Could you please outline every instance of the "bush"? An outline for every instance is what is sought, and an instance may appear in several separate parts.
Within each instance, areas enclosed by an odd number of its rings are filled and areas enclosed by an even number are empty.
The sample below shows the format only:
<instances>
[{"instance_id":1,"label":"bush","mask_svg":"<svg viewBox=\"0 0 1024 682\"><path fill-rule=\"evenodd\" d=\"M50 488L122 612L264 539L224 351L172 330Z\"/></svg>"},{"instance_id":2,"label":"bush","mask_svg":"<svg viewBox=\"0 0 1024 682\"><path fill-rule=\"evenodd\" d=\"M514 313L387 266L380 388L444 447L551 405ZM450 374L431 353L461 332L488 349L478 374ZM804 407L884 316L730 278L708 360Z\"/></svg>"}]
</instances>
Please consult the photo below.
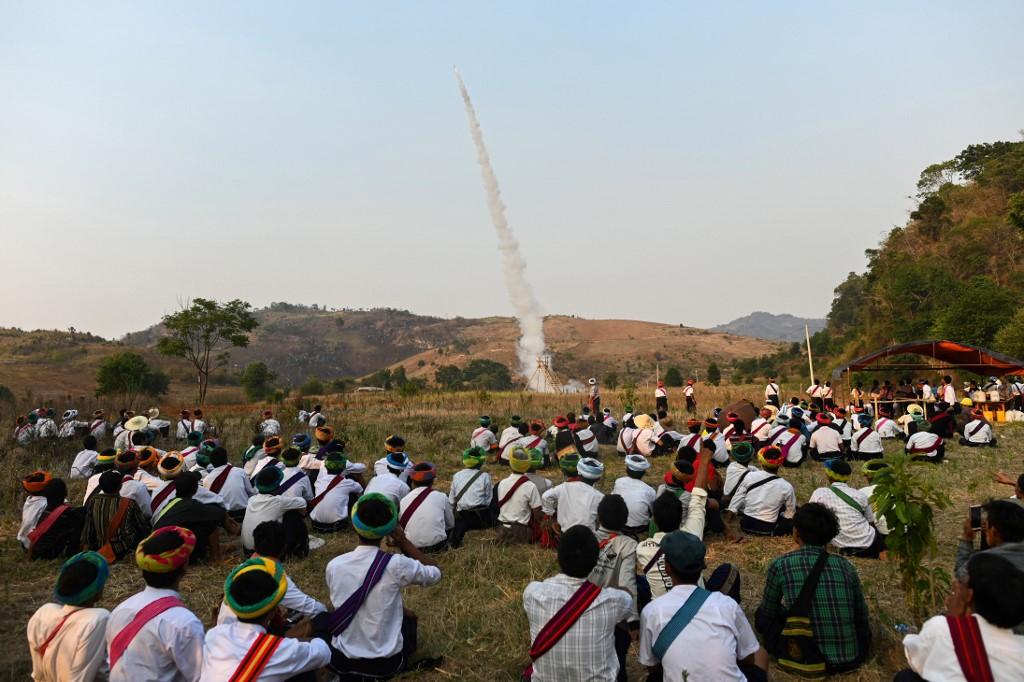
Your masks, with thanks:
<instances>
[{"instance_id":1,"label":"bush","mask_svg":"<svg viewBox=\"0 0 1024 682\"><path fill-rule=\"evenodd\" d=\"M298 389L302 395L321 395L325 393L323 381L315 377L309 377L305 383Z\"/></svg>"},{"instance_id":2,"label":"bush","mask_svg":"<svg viewBox=\"0 0 1024 682\"><path fill-rule=\"evenodd\" d=\"M719 385L722 377L721 372L718 366L715 362L711 362L708 367L706 379L709 384L715 386Z\"/></svg>"},{"instance_id":3,"label":"bush","mask_svg":"<svg viewBox=\"0 0 1024 682\"><path fill-rule=\"evenodd\" d=\"M96 395L122 398L130 409L133 405L135 400L140 394L152 397L158 397L166 394L169 388L170 379L165 373L152 369L141 355L129 352L121 352L113 355L102 361L97 372L97 382Z\"/></svg>"},{"instance_id":4,"label":"bush","mask_svg":"<svg viewBox=\"0 0 1024 682\"><path fill-rule=\"evenodd\" d=\"M682 374L678 368L673 366L669 368L665 375L664 380L667 387L680 387L684 385L684 382Z\"/></svg>"},{"instance_id":5,"label":"bush","mask_svg":"<svg viewBox=\"0 0 1024 682\"><path fill-rule=\"evenodd\" d=\"M619 384L619 377L616 372L612 371L605 374L602 380L602 385L609 389L613 390L617 388Z\"/></svg>"},{"instance_id":6,"label":"bush","mask_svg":"<svg viewBox=\"0 0 1024 682\"><path fill-rule=\"evenodd\" d=\"M240 382L249 401L254 402L261 401L273 392L272 384L278 376L270 370L264 362L256 362L246 366L241 375Z\"/></svg>"}]
</instances>

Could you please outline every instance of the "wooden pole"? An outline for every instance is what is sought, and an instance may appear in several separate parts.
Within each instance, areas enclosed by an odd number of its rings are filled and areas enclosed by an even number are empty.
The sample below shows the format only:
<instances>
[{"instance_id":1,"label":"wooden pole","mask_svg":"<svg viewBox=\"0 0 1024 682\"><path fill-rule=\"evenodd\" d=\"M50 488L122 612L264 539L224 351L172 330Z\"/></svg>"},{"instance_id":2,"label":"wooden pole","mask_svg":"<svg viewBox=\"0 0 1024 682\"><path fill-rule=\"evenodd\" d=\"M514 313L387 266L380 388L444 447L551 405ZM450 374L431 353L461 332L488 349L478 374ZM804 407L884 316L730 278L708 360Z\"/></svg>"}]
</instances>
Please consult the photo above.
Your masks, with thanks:
<instances>
[{"instance_id":1,"label":"wooden pole","mask_svg":"<svg viewBox=\"0 0 1024 682\"><path fill-rule=\"evenodd\" d=\"M809 326L805 325L805 336L806 340L808 361L809 365L810 382L813 386L815 377L814 374L812 353L808 327Z\"/></svg>"}]
</instances>

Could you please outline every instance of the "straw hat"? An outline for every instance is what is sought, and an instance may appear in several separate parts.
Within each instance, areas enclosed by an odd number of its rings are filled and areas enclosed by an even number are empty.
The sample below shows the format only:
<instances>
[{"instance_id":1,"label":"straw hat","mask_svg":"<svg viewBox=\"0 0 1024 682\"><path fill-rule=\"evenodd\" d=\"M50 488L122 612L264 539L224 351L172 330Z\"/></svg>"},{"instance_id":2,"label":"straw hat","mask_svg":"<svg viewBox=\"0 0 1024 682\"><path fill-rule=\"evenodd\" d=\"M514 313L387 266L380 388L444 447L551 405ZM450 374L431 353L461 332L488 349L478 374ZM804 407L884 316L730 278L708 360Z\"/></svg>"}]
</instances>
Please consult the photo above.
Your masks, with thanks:
<instances>
[{"instance_id":1,"label":"straw hat","mask_svg":"<svg viewBox=\"0 0 1024 682\"><path fill-rule=\"evenodd\" d=\"M149 424L148 418L139 414L138 416L133 417L126 422L124 426L125 430L134 432L143 430L147 428Z\"/></svg>"}]
</instances>

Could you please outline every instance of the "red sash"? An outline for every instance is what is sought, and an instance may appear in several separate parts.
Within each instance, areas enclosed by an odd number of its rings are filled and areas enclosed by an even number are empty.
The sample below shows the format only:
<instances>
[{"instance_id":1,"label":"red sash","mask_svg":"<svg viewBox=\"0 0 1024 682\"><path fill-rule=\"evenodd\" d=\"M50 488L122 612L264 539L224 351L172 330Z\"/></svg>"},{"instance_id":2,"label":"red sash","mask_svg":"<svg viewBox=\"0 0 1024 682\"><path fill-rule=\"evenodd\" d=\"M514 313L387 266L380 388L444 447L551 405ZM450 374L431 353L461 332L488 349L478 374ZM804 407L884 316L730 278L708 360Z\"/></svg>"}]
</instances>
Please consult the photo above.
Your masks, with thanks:
<instances>
[{"instance_id":1,"label":"red sash","mask_svg":"<svg viewBox=\"0 0 1024 682\"><path fill-rule=\"evenodd\" d=\"M911 447L910 452L914 454L923 453L928 453L935 452L942 443L942 439L937 439L933 444L929 446L917 447L918 446Z\"/></svg>"},{"instance_id":2,"label":"red sash","mask_svg":"<svg viewBox=\"0 0 1024 682\"><path fill-rule=\"evenodd\" d=\"M696 450L701 441L701 436L698 432L697 434L690 434L689 440L684 447L688 447L692 448Z\"/></svg>"},{"instance_id":3,"label":"red sash","mask_svg":"<svg viewBox=\"0 0 1024 682\"><path fill-rule=\"evenodd\" d=\"M592 442L596 439L596 435L590 435L592 436L588 439L580 439L580 445L583 446L587 445Z\"/></svg>"},{"instance_id":4,"label":"red sash","mask_svg":"<svg viewBox=\"0 0 1024 682\"><path fill-rule=\"evenodd\" d=\"M877 430L880 431L883 426L890 421L890 420L884 417L883 417L878 420L878 421L876 425Z\"/></svg>"},{"instance_id":5,"label":"red sash","mask_svg":"<svg viewBox=\"0 0 1024 682\"><path fill-rule=\"evenodd\" d=\"M858 447L862 445L863 441L873 432L871 428L865 428L863 432L858 436L856 440Z\"/></svg>"},{"instance_id":6,"label":"red sash","mask_svg":"<svg viewBox=\"0 0 1024 682\"><path fill-rule=\"evenodd\" d=\"M413 501L400 516L399 523L404 528L415 512L430 494L432 489L426 487L423 492L415 499Z\"/></svg>"},{"instance_id":7,"label":"red sash","mask_svg":"<svg viewBox=\"0 0 1024 682\"><path fill-rule=\"evenodd\" d=\"M30 424L24 424L17 429L15 433L15 440L19 439L21 434L26 430L33 426Z\"/></svg>"},{"instance_id":8,"label":"red sash","mask_svg":"<svg viewBox=\"0 0 1024 682\"><path fill-rule=\"evenodd\" d=\"M796 433L791 433L791 437L789 441L780 447L781 450L784 456L788 459L789 452L796 443L798 442L800 434Z\"/></svg>"},{"instance_id":9,"label":"red sash","mask_svg":"<svg viewBox=\"0 0 1024 682\"><path fill-rule=\"evenodd\" d=\"M163 489L152 498L151 503L151 512L155 513L160 506L170 495L170 494L176 490L176 480L171 479Z\"/></svg>"},{"instance_id":10,"label":"red sash","mask_svg":"<svg viewBox=\"0 0 1024 682\"><path fill-rule=\"evenodd\" d=\"M111 670L113 669L135 637L146 624L159 615L168 610L175 607L185 607L177 596L167 596L156 600L142 608L125 628L115 635L111 642L109 652L109 661Z\"/></svg>"},{"instance_id":11,"label":"red sash","mask_svg":"<svg viewBox=\"0 0 1024 682\"><path fill-rule=\"evenodd\" d=\"M471 441L475 441L478 436L485 432L490 430L486 427L480 427L475 430L471 436Z\"/></svg>"},{"instance_id":12,"label":"red sash","mask_svg":"<svg viewBox=\"0 0 1024 682\"><path fill-rule=\"evenodd\" d=\"M981 421L974 429L970 431L969 436L972 437L976 435L986 424L988 422Z\"/></svg>"},{"instance_id":13,"label":"red sash","mask_svg":"<svg viewBox=\"0 0 1024 682\"><path fill-rule=\"evenodd\" d=\"M70 612L62 618L40 646L36 648L36 652L42 657L44 656L47 648L52 641L62 628L67 620L73 615L81 609Z\"/></svg>"},{"instance_id":14,"label":"red sash","mask_svg":"<svg viewBox=\"0 0 1024 682\"><path fill-rule=\"evenodd\" d=\"M211 492L219 494L226 481L230 471L232 469L232 465L226 464L224 469L211 484L210 488Z\"/></svg>"},{"instance_id":15,"label":"red sash","mask_svg":"<svg viewBox=\"0 0 1024 682\"><path fill-rule=\"evenodd\" d=\"M515 481L511 487L501 499L497 503L499 509L505 505L519 488L529 480L526 474L521 474L519 479Z\"/></svg>"},{"instance_id":16,"label":"red sash","mask_svg":"<svg viewBox=\"0 0 1024 682\"><path fill-rule=\"evenodd\" d=\"M64 512L71 508L66 504L62 504L52 510L48 516L43 521L37 525L35 529L28 534L30 546L35 545L38 540L48 531Z\"/></svg>"},{"instance_id":17,"label":"red sash","mask_svg":"<svg viewBox=\"0 0 1024 682\"><path fill-rule=\"evenodd\" d=\"M281 643L283 638L265 633L261 633L253 643L230 678L228 682L252 682L258 679L260 675Z\"/></svg>"},{"instance_id":18,"label":"red sash","mask_svg":"<svg viewBox=\"0 0 1024 682\"><path fill-rule=\"evenodd\" d=\"M103 420L95 420L90 427L90 433L95 430L101 425L105 423Z\"/></svg>"},{"instance_id":19,"label":"red sash","mask_svg":"<svg viewBox=\"0 0 1024 682\"><path fill-rule=\"evenodd\" d=\"M609 544L616 538L618 537L618 533L612 533L609 537L599 542L599 549L603 549Z\"/></svg>"},{"instance_id":20,"label":"red sash","mask_svg":"<svg viewBox=\"0 0 1024 682\"><path fill-rule=\"evenodd\" d=\"M601 588L588 581L584 581L568 600L541 629L530 647L529 654L532 660L536 660L557 644L560 640L579 619L601 592Z\"/></svg>"},{"instance_id":21,"label":"red sash","mask_svg":"<svg viewBox=\"0 0 1024 682\"><path fill-rule=\"evenodd\" d=\"M770 426L768 422L764 421L758 426L752 430L750 435L757 440L760 440L758 434L765 428Z\"/></svg>"},{"instance_id":22,"label":"red sash","mask_svg":"<svg viewBox=\"0 0 1024 682\"><path fill-rule=\"evenodd\" d=\"M344 475L338 473L330 482L324 490L324 491L312 499L307 506L307 510L313 510L326 496L326 495L344 480Z\"/></svg>"},{"instance_id":23,"label":"red sash","mask_svg":"<svg viewBox=\"0 0 1024 682\"><path fill-rule=\"evenodd\" d=\"M529 444L526 449L533 449L537 447L544 439L540 436L536 437L534 441Z\"/></svg>"},{"instance_id":24,"label":"red sash","mask_svg":"<svg viewBox=\"0 0 1024 682\"><path fill-rule=\"evenodd\" d=\"M967 682L993 682L994 678L981 634L979 626L975 618L969 614L962 616L946 616L947 621L954 647L961 670Z\"/></svg>"}]
</instances>

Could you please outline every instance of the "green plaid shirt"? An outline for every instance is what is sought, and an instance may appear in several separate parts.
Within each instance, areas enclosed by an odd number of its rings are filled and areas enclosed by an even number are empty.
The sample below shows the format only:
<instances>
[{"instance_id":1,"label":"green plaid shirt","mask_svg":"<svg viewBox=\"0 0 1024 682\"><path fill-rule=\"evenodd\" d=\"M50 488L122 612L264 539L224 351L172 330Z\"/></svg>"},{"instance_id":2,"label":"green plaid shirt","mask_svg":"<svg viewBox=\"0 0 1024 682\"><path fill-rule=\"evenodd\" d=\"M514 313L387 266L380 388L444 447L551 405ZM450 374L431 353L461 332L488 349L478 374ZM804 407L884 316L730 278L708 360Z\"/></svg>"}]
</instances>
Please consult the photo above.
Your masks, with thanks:
<instances>
[{"instance_id":1,"label":"green plaid shirt","mask_svg":"<svg viewBox=\"0 0 1024 682\"><path fill-rule=\"evenodd\" d=\"M858 574L852 563L837 555L830 555L822 571L811 606L811 620L816 643L829 665L839 665L863 658L870 644L870 630L867 605L864 598ZM758 630L763 632L774 624L780 624L785 620L787 611L796 600L823 547L803 546L776 559L768 568L763 599L756 618Z\"/></svg>"}]
</instances>

